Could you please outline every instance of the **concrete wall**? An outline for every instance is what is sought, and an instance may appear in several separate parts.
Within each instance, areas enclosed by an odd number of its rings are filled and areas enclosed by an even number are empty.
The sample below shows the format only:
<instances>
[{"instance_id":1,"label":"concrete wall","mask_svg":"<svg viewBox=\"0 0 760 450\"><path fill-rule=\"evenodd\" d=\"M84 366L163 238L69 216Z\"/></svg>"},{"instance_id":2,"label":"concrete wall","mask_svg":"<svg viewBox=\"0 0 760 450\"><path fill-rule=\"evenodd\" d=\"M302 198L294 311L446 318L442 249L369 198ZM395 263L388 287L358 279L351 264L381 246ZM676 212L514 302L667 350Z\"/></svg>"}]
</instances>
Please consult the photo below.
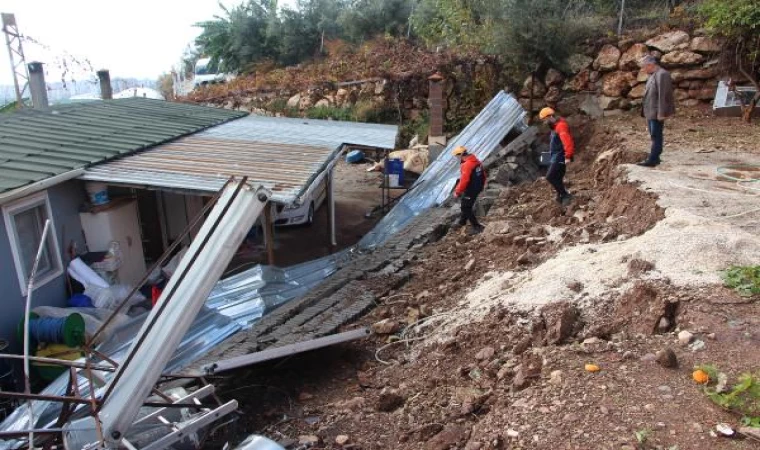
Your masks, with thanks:
<instances>
[{"instance_id":1,"label":"concrete wall","mask_svg":"<svg viewBox=\"0 0 760 450\"><path fill-rule=\"evenodd\" d=\"M65 270L69 262L67 250L73 242L79 252L85 252L85 245L79 217L79 207L85 200L85 192L81 182L72 180L48 189L48 196L51 208L64 271L62 275L35 290L33 294L32 307L44 305L51 306L66 306L67 294ZM9 239L4 220L0 220L0 285L2 292L3 312L0 316L0 338L8 340L11 344L10 351L17 352L22 349L17 337L16 328L23 316L25 299L22 295L12 254Z\"/></svg>"}]
</instances>

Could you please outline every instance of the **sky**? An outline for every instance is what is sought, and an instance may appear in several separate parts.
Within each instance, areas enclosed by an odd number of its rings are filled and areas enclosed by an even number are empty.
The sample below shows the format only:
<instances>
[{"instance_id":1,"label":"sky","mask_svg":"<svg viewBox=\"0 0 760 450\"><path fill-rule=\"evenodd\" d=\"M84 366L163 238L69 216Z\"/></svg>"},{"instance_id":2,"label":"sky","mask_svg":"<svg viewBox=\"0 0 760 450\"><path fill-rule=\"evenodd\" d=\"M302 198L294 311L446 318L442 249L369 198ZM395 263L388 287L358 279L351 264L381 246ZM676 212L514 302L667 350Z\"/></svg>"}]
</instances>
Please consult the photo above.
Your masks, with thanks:
<instances>
[{"instance_id":1,"label":"sky","mask_svg":"<svg viewBox=\"0 0 760 450\"><path fill-rule=\"evenodd\" d=\"M124 3L107 0L0 0L0 12L14 13L21 33L45 45L48 49L24 42L24 50L27 62L38 60L46 64L46 79L60 81L62 69L62 54L72 55L78 60L89 60L94 70L109 69L112 77L156 79L160 74L167 72L179 61L184 49L201 31L192 24L209 19L221 12L218 0L130 0ZM12 85L12 75L7 50L3 48L0 57L0 85ZM91 73L87 65L72 68L69 73L80 80ZM243 0L221 0L222 5L231 6L239 3ZM280 5L294 4L294 0L281 0Z\"/></svg>"}]
</instances>

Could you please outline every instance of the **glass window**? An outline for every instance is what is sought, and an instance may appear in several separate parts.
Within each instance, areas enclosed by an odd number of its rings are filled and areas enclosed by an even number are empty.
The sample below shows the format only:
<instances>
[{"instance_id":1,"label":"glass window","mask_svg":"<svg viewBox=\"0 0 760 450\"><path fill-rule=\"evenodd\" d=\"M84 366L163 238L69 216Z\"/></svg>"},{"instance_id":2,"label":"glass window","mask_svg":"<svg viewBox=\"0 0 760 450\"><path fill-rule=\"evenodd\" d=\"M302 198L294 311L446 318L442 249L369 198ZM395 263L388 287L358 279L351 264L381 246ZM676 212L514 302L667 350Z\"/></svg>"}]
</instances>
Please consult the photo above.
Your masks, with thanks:
<instances>
[{"instance_id":1,"label":"glass window","mask_svg":"<svg viewBox=\"0 0 760 450\"><path fill-rule=\"evenodd\" d=\"M44 229L45 222L49 217L50 210L47 195L42 193L11 204L3 208L8 235L10 241L22 294L26 294L27 287ZM35 287L41 286L62 273L62 265L55 235L55 228L51 220L51 224L35 277Z\"/></svg>"}]
</instances>

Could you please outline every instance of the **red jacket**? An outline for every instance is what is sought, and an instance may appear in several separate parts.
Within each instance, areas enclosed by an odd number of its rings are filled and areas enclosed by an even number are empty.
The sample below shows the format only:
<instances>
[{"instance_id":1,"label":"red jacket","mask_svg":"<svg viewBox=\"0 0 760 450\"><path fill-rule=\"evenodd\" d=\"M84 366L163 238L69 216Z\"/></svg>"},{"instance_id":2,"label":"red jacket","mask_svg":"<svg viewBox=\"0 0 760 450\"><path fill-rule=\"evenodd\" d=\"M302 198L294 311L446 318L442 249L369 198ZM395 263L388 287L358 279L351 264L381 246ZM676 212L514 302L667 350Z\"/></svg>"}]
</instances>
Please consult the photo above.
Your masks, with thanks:
<instances>
[{"instance_id":1,"label":"red jacket","mask_svg":"<svg viewBox=\"0 0 760 450\"><path fill-rule=\"evenodd\" d=\"M570 132L570 128L567 122L564 118L560 118L555 125L553 130L559 137L561 141L563 146L566 159L571 159L574 155L575 147L573 138Z\"/></svg>"},{"instance_id":2,"label":"red jacket","mask_svg":"<svg viewBox=\"0 0 760 450\"><path fill-rule=\"evenodd\" d=\"M485 186L487 175L486 171L482 164L475 155L466 155L460 164L460 178L455 190L456 195L461 195L467 192L473 195L477 194L485 188ZM468 188L472 189L476 188L478 192L468 192Z\"/></svg>"}]
</instances>

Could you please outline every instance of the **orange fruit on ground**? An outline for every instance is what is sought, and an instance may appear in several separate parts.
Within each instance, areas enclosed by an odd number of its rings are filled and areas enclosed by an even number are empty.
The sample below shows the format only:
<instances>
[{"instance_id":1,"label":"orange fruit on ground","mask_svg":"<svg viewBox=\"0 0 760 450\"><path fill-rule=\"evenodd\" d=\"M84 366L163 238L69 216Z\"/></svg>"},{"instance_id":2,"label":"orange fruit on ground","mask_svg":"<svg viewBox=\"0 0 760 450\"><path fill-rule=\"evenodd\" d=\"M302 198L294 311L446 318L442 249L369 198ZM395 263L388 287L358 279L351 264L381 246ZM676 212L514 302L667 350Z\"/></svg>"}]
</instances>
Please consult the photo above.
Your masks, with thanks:
<instances>
[{"instance_id":1,"label":"orange fruit on ground","mask_svg":"<svg viewBox=\"0 0 760 450\"><path fill-rule=\"evenodd\" d=\"M708 382L710 378L708 374L704 371L700 369L693 371L692 377L696 383L700 384L704 384Z\"/></svg>"}]
</instances>

